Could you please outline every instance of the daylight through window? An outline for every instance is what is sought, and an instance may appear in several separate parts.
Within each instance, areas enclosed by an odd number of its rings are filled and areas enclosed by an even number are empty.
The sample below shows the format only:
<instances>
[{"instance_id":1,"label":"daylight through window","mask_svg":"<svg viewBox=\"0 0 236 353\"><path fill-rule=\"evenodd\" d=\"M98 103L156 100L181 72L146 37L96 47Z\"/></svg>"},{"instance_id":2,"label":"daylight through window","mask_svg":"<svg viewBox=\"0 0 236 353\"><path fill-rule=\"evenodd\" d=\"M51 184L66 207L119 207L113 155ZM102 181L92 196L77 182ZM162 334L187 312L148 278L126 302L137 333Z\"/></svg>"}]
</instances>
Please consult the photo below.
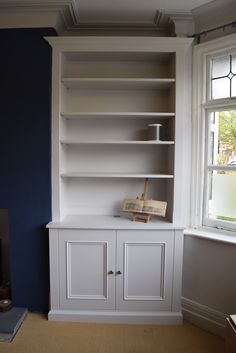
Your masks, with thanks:
<instances>
[{"instance_id":1,"label":"daylight through window","mask_svg":"<svg viewBox=\"0 0 236 353\"><path fill-rule=\"evenodd\" d=\"M208 150L207 173L207 198L205 202L206 213L206 217L212 220L216 220L226 222L232 222L236 224L236 110L230 110L228 111L215 111L208 114L207 128L208 132Z\"/></svg>"}]
</instances>

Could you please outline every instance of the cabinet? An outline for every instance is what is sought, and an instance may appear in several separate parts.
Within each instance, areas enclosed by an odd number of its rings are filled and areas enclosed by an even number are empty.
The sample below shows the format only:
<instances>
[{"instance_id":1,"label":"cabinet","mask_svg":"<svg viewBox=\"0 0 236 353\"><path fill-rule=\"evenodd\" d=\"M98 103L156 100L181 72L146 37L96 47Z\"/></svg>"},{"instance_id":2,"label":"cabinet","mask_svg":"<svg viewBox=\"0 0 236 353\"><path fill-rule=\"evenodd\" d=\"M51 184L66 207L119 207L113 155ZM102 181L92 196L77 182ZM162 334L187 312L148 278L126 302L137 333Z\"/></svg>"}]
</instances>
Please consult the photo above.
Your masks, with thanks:
<instances>
[{"instance_id":1,"label":"cabinet","mask_svg":"<svg viewBox=\"0 0 236 353\"><path fill-rule=\"evenodd\" d=\"M95 310L100 320L128 321L135 317L148 322L167 322L173 323L181 317L180 302L182 247L182 231L188 208L186 184L189 174L186 164L189 148L186 138L189 131L190 95L191 39L181 38L107 37L54 37L46 39L53 48L52 85L52 221L48 226L50 234L51 309L49 317L87 320ZM143 191L145 177L149 179L148 197L168 202L166 219L154 218L151 224L131 223L130 217L121 213L124 198L137 198ZM148 124L162 124L160 140L148 140Z\"/></svg>"},{"instance_id":2,"label":"cabinet","mask_svg":"<svg viewBox=\"0 0 236 353\"><path fill-rule=\"evenodd\" d=\"M54 288L57 287L56 297L53 298L51 311L48 316L52 319L61 315L65 319L71 316L79 320L83 320L86 312L87 318L93 321L99 318L99 321L110 318L111 322L123 321L132 318L132 322L155 322L163 322L164 318L168 320L175 318L175 322L181 322L181 315L175 308L173 283L176 275L173 271L174 261L174 244L177 233L173 230L150 231L130 230L103 230L59 229L50 235L51 249L59 249L54 255L54 269L51 262L51 273L54 283ZM181 277L181 263L176 262L177 270ZM178 233L178 239L182 236Z\"/></svg>"}]
</instances>

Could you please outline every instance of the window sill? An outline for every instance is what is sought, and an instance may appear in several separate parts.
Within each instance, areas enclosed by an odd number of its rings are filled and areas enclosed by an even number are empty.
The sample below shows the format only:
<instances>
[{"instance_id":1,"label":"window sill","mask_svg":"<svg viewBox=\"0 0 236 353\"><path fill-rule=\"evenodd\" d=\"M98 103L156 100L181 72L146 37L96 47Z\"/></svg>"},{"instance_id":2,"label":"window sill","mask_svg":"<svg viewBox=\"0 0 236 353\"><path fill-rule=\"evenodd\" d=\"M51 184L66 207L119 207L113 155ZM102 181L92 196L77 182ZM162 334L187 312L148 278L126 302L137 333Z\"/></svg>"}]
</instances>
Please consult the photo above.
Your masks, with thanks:
<instances>
[{"instance_id":1,"label":"window sill","mask_svg":"<svg viewBox=\"0 0 236 353\"><path fill-rule=\"evenodd\" d=\"M232 244L236 245L236 233L234 232L229 232L216 229L203 228L199 228L197 229L185 229L184 231L184 235L201 238L224 243Z\"/></svg>"}]
</instances>

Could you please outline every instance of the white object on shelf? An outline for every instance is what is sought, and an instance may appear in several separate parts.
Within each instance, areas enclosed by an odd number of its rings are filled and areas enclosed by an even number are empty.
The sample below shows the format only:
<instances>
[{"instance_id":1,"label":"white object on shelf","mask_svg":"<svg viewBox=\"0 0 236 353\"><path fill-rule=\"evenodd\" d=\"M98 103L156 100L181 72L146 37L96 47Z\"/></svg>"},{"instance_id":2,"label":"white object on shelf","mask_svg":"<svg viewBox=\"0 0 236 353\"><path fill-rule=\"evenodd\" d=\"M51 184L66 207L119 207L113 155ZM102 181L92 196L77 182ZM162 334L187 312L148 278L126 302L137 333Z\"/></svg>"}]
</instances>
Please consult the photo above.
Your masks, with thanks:
<instances>
[{"instance_id":1,"label":"white object on shelf","mask_svg":"<svg viewBox=\"0 0 236 353\"><path fill-rule=\"evenodd\" d=\"M158 141L160 144L160 127L163 125L161 124L149 124L148 127L148 137L150 141Z\"/></svg>"}]
</instances>

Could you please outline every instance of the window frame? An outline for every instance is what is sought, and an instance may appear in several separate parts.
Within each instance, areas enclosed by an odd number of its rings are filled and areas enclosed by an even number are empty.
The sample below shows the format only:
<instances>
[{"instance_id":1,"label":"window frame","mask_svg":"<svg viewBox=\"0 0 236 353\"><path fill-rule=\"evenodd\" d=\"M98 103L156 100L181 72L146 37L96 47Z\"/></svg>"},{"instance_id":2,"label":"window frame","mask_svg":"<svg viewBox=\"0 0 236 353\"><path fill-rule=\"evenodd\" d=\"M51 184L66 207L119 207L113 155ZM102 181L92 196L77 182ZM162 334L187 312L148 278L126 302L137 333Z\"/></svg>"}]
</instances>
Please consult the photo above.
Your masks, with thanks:
<instances>
[{"instance_id":1,"label":"window frame","mask_svg":"<svg viewBox=\"0 0 236 353\"><path fill-rule=\"evenodd\" d=\"M209 166L208 155L209 137L207 125L209 121L210 114L215 111L232 110L236 110L236 97L223 98L215 99L211 99L211 59L236 53L236 33L231 35L197 45L194 47L193 58L193 118L192 122L193 128L193 145L191 199L191 217L190 222L192 228L202 228L207 227L221 229L227 231L235 231L236 225L230 222L226 222L212 219L206 216L208 197L208 184ZM235 171L234 167L229 169Z\"/></svg>"}]
</instances>

